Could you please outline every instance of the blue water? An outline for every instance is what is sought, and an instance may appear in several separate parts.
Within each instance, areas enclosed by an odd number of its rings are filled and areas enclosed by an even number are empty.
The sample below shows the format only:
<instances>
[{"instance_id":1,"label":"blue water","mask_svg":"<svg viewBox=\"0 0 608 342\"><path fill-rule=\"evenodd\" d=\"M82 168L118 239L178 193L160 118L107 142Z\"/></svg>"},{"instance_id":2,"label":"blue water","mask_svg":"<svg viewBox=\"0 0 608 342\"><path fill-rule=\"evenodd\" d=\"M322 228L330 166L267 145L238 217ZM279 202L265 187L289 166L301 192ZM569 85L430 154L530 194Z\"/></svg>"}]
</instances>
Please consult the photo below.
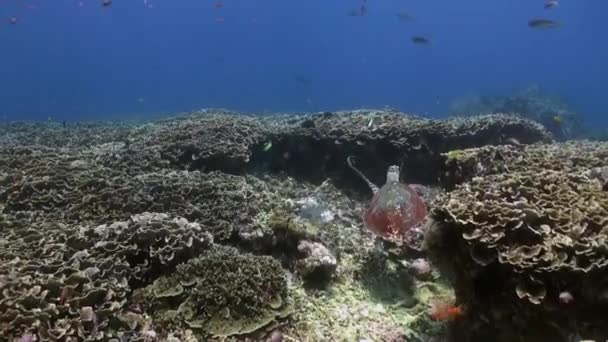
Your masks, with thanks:
<instances>
[{"instance_id":1,"label":"blue water","mask_svg":"<svg viewBox=\"0 0 608 342\"><path fill-rule=\"evenodd\" d=\"M549 11L543 9L544 0L368 0L369 16L349 17L348 11L361 5L363 0L226 0L219 10L211 0L150 0L155 8L146 8L142 0L115 0L111 8L103 8L98 0L84 0L81 8L76 0L0 0L0 115L13 119L42 119L71 120L140 117L207 107L222 107L247 111L301 111L390 106L406 111L435 116L445 115L450 102L468 94L505 95L534 83L562 97L583 115L590 125L608 127L604 104L608 74L608 47L606 43L608 2L601 0L561 0L559 8ZM558 30L534 31L527 26L528 19L543 16L560 21L564 26ZM420 34L432 37L432 46L413 45L409 37ZM395 14L403 9L417 18L412 22L400 22ZM12 15L18 18L16 26L7 23ZM223 23L215 22L219 16L225 18Z\"/></svg>"}]
</instances>

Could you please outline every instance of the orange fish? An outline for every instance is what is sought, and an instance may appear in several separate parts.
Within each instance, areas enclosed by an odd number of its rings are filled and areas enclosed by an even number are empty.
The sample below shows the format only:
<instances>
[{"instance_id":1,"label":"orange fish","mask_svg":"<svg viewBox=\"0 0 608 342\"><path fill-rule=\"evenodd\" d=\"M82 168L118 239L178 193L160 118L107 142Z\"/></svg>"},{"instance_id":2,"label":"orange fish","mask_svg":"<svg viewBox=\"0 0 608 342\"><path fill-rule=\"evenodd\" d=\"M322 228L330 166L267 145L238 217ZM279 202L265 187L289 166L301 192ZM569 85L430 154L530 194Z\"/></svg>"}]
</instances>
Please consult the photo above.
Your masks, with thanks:
<instances>
[{"instance_id":1,"label":"orange fish","mask_svg":"<svg viewBox=\"0 0 608 342\"><path fill-rule=\"evenodd\" d=\"M431 310L431 316L433 320L437 321L441 321L454 320L463 315L463 311L461 306L456 306L445 303L438 302L433 304Z\"/></svg>"}]
</instances>

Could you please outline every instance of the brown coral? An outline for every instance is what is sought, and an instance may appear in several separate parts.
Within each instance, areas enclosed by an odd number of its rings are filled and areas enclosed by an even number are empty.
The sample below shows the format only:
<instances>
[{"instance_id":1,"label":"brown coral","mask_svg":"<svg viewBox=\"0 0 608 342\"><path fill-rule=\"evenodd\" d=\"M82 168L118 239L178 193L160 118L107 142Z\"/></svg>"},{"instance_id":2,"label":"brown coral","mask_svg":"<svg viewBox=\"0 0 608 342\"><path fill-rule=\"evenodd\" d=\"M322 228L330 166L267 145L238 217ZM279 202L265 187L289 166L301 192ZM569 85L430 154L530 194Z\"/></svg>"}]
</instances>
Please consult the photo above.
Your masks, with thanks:
<instances>
[{"instance_id":1,"label":"brown coral","mask_svg":"<svg viewBox=\"0 0 608 342\"><path fill-rule=\"evenodd\" d=\"M169 161L173 165L192 169L221 170L232 172L242 171L250 161L255 149L259 149L266 141L267 132L259 120L233 113L220 111L208 112L202 111L173 120L169 120L140 128L142 135L135 131L134 136L139 137L136 146L158 146L162 158Z\"/></svg>"},{"instance_id":2,"label":"brown coral","mask_svg":"<svg viewBox=\"0 0 608 342\"><path fill-rule=\"evenodd\" d=\"M520 315L563 325L573 319L578 320L578 328L596 321L599 317L588 313L607 309L608 301L603 296L606 280L605 275L608 265L608 195L599 179L589 176L589 171L598 165L606 163L608 145L579 143L566 145L534 146L518 152L510 151L494 168L511 171L500 173L486 170L442 197L435 204L431 215L446 236L444 242L454 254L450 256L455 284L462 298L470 299L471 305L481 312L501 312L499 316L515 310ZM560 310L559 294L563 291L571 291L577 304L576 309ZM608 331L594 335L606 339ZM484 159L489 149L482 149L480 154Z\"/></svg>"},{"instance_id":3,"label":"brown coral","mask_svg":"<svg viewBox=\"0 0 608 342\"><path fill-rule=\"evenodd\" d=\"M457 148L465 148L502 143L509 138L516 138L522 143L549 142L552 138L540 124L512 115L498 114L467 118L456 118L445 120L432 120L392 111L362 111L329 113L269 121L272 134L273 152L278 156L273 161L276 167L287 168L298 174L305 173L307 177L321 177L343 169L348 155L359 156L361 170L377 184L382 184L384 176L383 171L390 165L400 165L403 161L402 176L410 183L426 182L434 183L439 175L436 171L440 165L439 154ZM281 156L288 151L289 162L286 166Z\"/></svg>"},{"instance_id":4,"label":"brown coral","mask_svg":"<svg viewBox=\"0 0 608 342\"><path fill-rule=\"evenodd\" d=\"M584 141L572 141L565 143L541 145L515 146L509 145L485 146L478 148L455 150L442 154L443 164L441 168L441 176L440 180L444 187L451 189L457 184L471 179L476 176L482 176L508 172L516 172L535 169L574 172L590 172L601 173L600 167L605 166L605 161L608 156L608 146L604 143Z\"/></svg>"},{"instance_id":5,"label":"brown coral","mask_svg":"<svg viewBox=\"0 0 608 342\"><path fill-rule=\"evenodd\" d=\"M11 228L5 226L0 240L0 336L9 338L32 332L44 339L55 339L73 337L80 339L95 338L108 338L132 328L127 322L115 318L127 313L126 301L132 286L159 276L160 269L171 268L208 248L212 242L212 237L197 225L184 219L171 219L165 214L141 214L133 217L129 220L106 225L82 227L59 224L38 224L33 226L16 224Z\"/></svg>"},{"instance_id":6,"label":"brown coral","mask_svg":"<svg viewBox=\"0 0 608 342\"><path fill-rule=\"evenodd\" d=\"M18 156L10 155L6 160L10 162L4 181L0 185L0 200L3 204L5 212L27 211L44 213L48 218L75 223L83 221L101 222L127 220L131 215L148 211L168 213L196 220L219 239L226 239L240 229L252 224L260 199L256 194L254 181L247 181L244 177L227 175L217 172L207 173L165 170L160 172L137 174L138 167L119 169L106 166L86 155L73 155L48 152L47 157L38 158L34 155ZM18 168L20 173L9 172ZM32 152L40 153L39 149Z\"/></svg>"},{"instance_id":7,"label":"brown coral","mask_svg":"<svg viewBox=\"0 0 608 342\"><path fill-rule=\"evenodd\" d=\"M200 256L178 266L175 272L158 279L154 283L138 293L158 321L171 317L172 323L183 330L190 327L205 336L223 337L250 333L269 324L277 318L289 314L292 308L289 300L286 277L279 262L270 257L244 254L233 248L216 246Z\"/></svg>"}]
</instances>

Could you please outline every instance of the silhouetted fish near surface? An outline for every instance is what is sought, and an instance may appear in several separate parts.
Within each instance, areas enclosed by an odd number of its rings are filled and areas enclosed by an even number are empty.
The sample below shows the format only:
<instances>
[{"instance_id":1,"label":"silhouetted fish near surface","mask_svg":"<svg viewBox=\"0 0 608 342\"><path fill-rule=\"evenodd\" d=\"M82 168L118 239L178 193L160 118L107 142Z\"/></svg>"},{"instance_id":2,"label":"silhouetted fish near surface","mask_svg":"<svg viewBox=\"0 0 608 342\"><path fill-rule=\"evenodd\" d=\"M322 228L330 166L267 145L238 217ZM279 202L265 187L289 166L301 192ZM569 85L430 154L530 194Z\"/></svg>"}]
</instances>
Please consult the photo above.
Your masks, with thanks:
<instances>
[{"instance_id":1,"label":"silhouetted fish near surface","mask_svg":"<svg viewBox=\"0 0 608 342\"><path fill-rule=\"evenodd\" d=\"M538 19L533 19L528 22L528 26L535 29L552 29L559 28L561 25L557 22L549 19L537 18Z\"/></svg>"},{"instance_id":2,"label":"silhouetted fish near surface","mask_svg":"<svg viewBox=\"0 0 608 342\"><path fill-rule=\"evenodd\" d=\"M353 9L348 12L348 15L354 17L362 16L367 15L368 11L366 6L364 5L361 6L361 7L357 9Z\"/></svg>"},{"instance_id":3,"label":"silhouetted fish near surface","mask_svg":"<svg viewBox=\"0 0 608 342\"><path fill-rule=\"evenodd\" d=\"M102 6L104 7L108 7L112 5L112 0L103 0L102 2Z\"/></svg>"},{"instance_id":4,"label":"silhouetted fish near surface","mask_svg":"<svg viewBox=\"0 0 608 342\"><path fill-rule=\"evenodd\" d=\"M556 0L547 0L545 3L544 8L547 9L551 9L555 8L559 6L559 2Z\"/></svg>"},{"instance_id":5,"label":"silhouetted fish near surface","mask_svg":"<svg viewBox=\"0 0 608 342\"><path fill-rule=\"evenodd\" d=\"M412 42L416 44L425 45L430 45L431 43L430 39L426 37L420 36L413 36L411 39Z\"/></svg>"},{"instance_id":6,"label":"silhouetted fish near surface","mask_svg":"<svg viewBox=\"0 0 608 342\"><path fill-rule=\"evenodd\" d=\"M296 75L295 74L294 79L297 83L307 86L310 85L311 81L311 79L305 76L301 75Z\"/></svg>"},{"instance_id":7,"label":"silhouetted fish near surface","mask_svg":"<svg viewBox=\"0 0 608 342\"><path fill-rule=\"evenodd\" d=\"M398 20L403 21L411 21L415 20L415 17L414 17L408 13L403 11L399 12L396 15L398 19Z\"/></svg>"}]
</instances>

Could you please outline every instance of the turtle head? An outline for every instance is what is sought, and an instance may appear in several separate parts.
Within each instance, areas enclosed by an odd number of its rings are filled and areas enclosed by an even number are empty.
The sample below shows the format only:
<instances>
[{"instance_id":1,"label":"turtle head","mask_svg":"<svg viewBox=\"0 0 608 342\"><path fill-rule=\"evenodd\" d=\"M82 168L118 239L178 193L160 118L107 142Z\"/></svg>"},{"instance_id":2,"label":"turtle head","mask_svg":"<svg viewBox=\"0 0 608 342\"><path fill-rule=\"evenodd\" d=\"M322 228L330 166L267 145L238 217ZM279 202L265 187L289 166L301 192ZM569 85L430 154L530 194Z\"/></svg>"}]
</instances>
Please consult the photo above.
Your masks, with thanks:
<instances>
[{"instance_id":1,"label":"turtle head","mask_svg":"<svg viewBox=\"0 0 608 342\"><path fill-rule=\"evenodd\" d=\"M400 170L399 166L395 165L390 165L387 171L387 174L386 183L398 183L399 181Z\"/></svg>"}]
</instances>

